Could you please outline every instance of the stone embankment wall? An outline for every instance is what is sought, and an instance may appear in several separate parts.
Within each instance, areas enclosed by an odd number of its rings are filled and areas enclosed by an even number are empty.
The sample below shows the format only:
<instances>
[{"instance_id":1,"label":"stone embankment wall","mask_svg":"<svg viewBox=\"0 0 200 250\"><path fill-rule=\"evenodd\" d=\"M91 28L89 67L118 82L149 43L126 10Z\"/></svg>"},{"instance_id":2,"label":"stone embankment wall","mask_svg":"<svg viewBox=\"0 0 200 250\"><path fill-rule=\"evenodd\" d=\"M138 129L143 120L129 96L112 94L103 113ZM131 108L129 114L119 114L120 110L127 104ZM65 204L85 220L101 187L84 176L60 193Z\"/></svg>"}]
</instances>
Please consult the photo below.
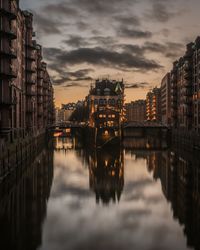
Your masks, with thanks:
<instances>
[{"instance_id":1,"label":"stone embankment wall","mask_svg":"<svg viewBox=\"0 0 200 250\"><path fill-rule=\"evenodd\" d=\"M47 141L47 137L46 134L43 134L37 137L28 137L24 139L20 139L13 143L9 144L0 144L0 182L3 180L13 172L17 169L20 168L25 165L28 164L35 159L35 158L42 150L44 148Z\"/></svg>"},{"instance_id":2,"label":"stone embankment wall","mask_svg":"<svg viewBox=\"0 0 200 250\"><path fill-rule=\"evenodd\" d=\"M180 147L190 151L199 150L200 150L200 135L194 132L183 131L175 129L173 129L172 128L171 133L172 144L176 146L176 147Z\"/></svg>"}]
</instances>

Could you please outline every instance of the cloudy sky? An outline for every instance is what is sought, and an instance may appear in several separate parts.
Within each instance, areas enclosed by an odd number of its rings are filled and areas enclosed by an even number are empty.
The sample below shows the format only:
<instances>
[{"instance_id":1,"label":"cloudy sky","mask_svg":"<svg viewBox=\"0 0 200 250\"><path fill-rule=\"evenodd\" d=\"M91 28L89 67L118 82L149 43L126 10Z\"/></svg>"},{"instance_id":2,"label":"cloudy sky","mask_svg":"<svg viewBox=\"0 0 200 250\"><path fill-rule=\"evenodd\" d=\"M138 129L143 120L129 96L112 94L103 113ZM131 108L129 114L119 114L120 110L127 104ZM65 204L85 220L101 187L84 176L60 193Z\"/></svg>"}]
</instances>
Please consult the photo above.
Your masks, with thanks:
<instances>
[{"instance_id":1,"label":"cloudy sky","mask_svg":"<svg viewBox=\"0 0 200 250\"><path fill-rule=\"evenodd\" d=\"M200 5L200 0L105 0L20 0L21 9L28 9L34 13L34 26L37 33L36 37L39 43L43 45L44 49L44 58L48 63L51 76L54 83L55 93L56 105L82 99L87 95L89 86L97 78L106 76L112 79L124 79L127 85L126 94L126 101L135 100L139 98L144 98L148 90L155 86L159 86L160 82L163 77L171 68L172 62L181 56L184 52L186 43L193 41L200 33L199 13Z\"/></svg>"}]
</instances>

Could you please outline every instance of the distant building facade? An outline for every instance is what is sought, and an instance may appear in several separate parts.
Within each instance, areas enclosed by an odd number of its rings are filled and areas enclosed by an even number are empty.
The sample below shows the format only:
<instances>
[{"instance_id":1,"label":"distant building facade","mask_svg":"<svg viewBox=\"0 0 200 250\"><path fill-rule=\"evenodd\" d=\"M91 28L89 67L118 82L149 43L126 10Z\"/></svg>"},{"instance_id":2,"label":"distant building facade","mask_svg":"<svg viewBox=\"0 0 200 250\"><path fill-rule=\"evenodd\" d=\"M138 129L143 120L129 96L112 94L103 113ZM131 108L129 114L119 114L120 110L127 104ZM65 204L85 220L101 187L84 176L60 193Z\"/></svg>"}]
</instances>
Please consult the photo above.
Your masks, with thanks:
<instances>
[{"instance_id":1,"label":"distant building facade","mask_svg":"<svg viewBox=\"0 0 200 250\"><path fill-rule=\"evenodd\" d=\"M171 102L172 126L180 130L187 131L193 131L199 133L200 131L200 70L199 66L200 60L199 52L200 48L200 37L197 37L194 43L190 43L187 45L185 55L178 60L174 62L173 67L170 73L171 93Z\"/></svg>"},{"instance_id":2,"label":"distant building facade","mask_svg":"<svg viewBox=\"0 0 200 250\"><path fill-rule=\"evenodd\" d=\"M162 78L161 87L161 116L162 123L166 125L170 125L171 123L171 90L170 73L167 73L163 79Z\"/></svg>"},{"instance_id":3,"label":"distant building facade","mask_svg":"<svg viewBox=\"0 0 200 250\"><path fill-rule=\"evenodd\" d=\"M129 122L133 122L131 121L138 122L144 122L146 119L146 101L144 100L138 100L133 102L125 104L126 116L126 121Z\"/></svg>"},{"instance_id":4,"label":"distant building facade","mask_svg":"<svg viewBox=\"0 0 200 250\"><path fill-rule=\"evenodd\" d=\"M161 122L161 89L159 88L154 88L153 90L147 93L146 100L146 115L147 121L152 121Z\"/></svg>"},{"instance_id":5,"label":"distant building facade","mask_svg":"<svg viewBox=\"0 0 200 250\"><path fill-rule=\"evenodd\" d=\"M2 0L0 4L1 13L0 18L0 99L0 138L5 141L13 141L16 139L26 136L36 136L39 134L44 132L46 128L52 124L54 120L54 105L52 84L47 69L47 65L42 60L42 47L33 39L34 35L33 28L33 16L30 12L22 11L19 7L19 0L6 1Z\"/></svg>"},{"instance_id":6,"label":"distant building facade","mask_svg":"<svg viewBox=\"0 0 200 250\"><path fill-rule=\"evenodd\" d=\"M85 104L85 102L83 101L78 101L77 103L71 102L72 103L63 104L62 103L61 108L56 108L56 122L59 123L70 121L74 112L79 108L84 106Z\"/></svg>"}]
</instances>

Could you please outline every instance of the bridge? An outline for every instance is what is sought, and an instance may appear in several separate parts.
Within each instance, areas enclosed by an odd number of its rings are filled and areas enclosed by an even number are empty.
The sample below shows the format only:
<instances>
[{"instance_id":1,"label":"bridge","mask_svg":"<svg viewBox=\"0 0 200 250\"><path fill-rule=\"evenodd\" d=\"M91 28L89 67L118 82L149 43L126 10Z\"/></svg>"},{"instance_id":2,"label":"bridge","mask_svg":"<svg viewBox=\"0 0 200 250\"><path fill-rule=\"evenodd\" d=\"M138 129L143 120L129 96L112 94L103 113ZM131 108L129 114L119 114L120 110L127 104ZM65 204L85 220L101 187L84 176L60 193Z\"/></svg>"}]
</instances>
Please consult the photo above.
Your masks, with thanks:
<instances>
[{"instance_id":1,"label":"bridge","mask_svg":"<svg viewBox=\"0 0 200 250\"><path fill-rule=\"evenodd\" d=\"M170 130L171 129L167 126L161 123L151 122L145 121L147 122L133 122L125 123L123 127L123 133L124 137L144 137L149 136L153 138L157 137L161 138L163 137L167 137L168 133Z\"/></svg>"},{"instance_id":2,"label":"bridge","mask_svg":"<svg viewBox=\"0 0 200 250\"><path fill-rule=\"evenodd\" d=\"M143 122L128 122L124 124L123 128L126 128L124 129L129 128L161 128L166 129L170 128L166 125L165 124L156 122L145 121Z\"/></svg>"},{"instance_id":3,"label":"bridge","mask_svg":"<svg viewBox=\"0 0 200 250\"><path fill-rule=\"evenodd\" d=\"M145 121L143 122L130 122L124 123L122 127L125 129L128 128L158 128L169 129L169 127L161 123ZM58 128L62 129L71 128L83 128L88 126L87 122L76 122L66 121L68 122L64 122L56 123L49 128L55 129Z\"/></svg>"},{"instance_id":4,"label":"bridge","mask_svg":"<svg viewBox=\"0 0 200 250\"><path fill-rule=\"evenodd\" d=\"M50 129L57 130L55 129L60 129L75 128L82 128L86 126L86 123L84 122L59 122L61 123L56 123L50 127L48 128Z\"/></svg>"}]
</instances>

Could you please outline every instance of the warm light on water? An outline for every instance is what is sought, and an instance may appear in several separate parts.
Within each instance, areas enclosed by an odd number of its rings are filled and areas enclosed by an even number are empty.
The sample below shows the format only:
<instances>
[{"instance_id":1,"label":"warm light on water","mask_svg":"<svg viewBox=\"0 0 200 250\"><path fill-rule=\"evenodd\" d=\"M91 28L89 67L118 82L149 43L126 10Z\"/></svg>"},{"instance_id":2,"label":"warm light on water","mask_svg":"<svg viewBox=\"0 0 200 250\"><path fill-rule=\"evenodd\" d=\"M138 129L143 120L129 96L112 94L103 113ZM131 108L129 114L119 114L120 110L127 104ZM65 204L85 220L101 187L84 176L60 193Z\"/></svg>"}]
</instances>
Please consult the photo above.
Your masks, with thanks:
<instances>
[{"instance_id":1,"label":"warm light on water","mask_svg":"<svg viewBox=\"0 0 200 250\"><path fill-rule=\"evenodd\" d=\"M32 250L94 250L98 249L125 250L133 249L148 250L169 250L173 249L180 250L198 249L199 243L199 208L198 201L200 196L199 191L199 161L198 157L188 158L190 154L174 151L173 149L163 150L157 147L157 151L140 149L146 142L140 138L139 144L134 138L124 141L125 148L114 147L98 150L89 149L88 145L83 145L79 138L55 138L53 148L45 149L35 160L32 165L28 165L23 173L18 173L19 179L7 194L6 190L8 183L1 187L0 215L2 242L3 249Z\"/></svg>"},{"instance_id":2,"label":"warm light on water","mask_svg":"<svg viewBox=\"0 0 200 250\"><path fill-rule=\"evenodd\" d=\"M94 181L97 187L103 179L102 175L107 179L107 183L104 183L104 190L101 190L102 195L105 199L97 203L94 188L90 188L90 180L91 178L89 170L92 166L92 159L88 155L88 163L83 150L59 151L54 152L54 179L50 198L48 203L47 216L43 228L43 242L40 249L50 250L63 249L166 249L178 249L182 250L187 249L186 244L186 239L183 232L183 226L179 225L178 221L173 219L173 214L170 203L166 201L162 189L160 179L155 180L153 177L155 169L149 169L147 158L151 158L155 166L158 155L152 152L138 152L138 153L123 151L123 177L121 170L119 177L124 179L124 184L120 199L114 203L112 199L112 191L110 191L109 185L114 185L111 179L107 178L106 171L113 166L108 166L112 161L112 150L105 152L110 159L106 161L104 173L99 172ZM99 159L97 155L97 168L104 168L101 164L103 162L104 152L99 155ZM111 170L111 175L114 176L115 171ZM121 151L118 157L118 161L121 156Z\"/></svg>"}]
</instances>

